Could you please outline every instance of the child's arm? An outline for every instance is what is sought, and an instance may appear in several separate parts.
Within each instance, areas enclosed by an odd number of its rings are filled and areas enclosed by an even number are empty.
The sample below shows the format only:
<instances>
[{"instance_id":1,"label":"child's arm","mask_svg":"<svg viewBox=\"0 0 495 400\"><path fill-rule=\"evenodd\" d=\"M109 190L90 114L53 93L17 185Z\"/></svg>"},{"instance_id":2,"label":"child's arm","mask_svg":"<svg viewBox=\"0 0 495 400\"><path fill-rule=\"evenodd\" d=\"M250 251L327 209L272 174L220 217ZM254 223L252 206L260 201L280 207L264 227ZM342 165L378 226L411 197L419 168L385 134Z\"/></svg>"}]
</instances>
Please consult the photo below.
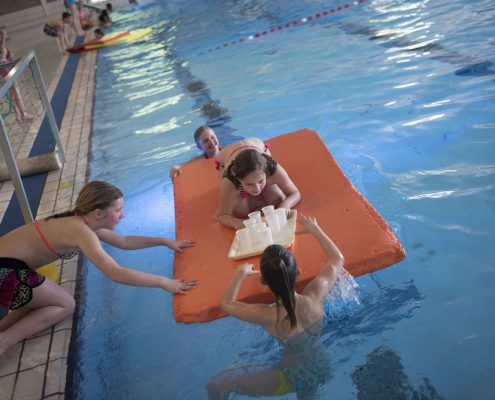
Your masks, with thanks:
<instances>
[{"instance_id":1,"label":"child's arm","mask_svg":"<svg viewBox=\"0 0 495 400\"><path fill-rule=\"evenodd\" d=\"M227 314L239 319L264 326L268 325L271 321L272 317L271 313L267 310L269 306L262 304L255 304L247 303L236 300L242 282L246 276L259 274L259 271L253 270L253 264L240 264L231 281L225 291L220 304L220 308Z\"/></svg>"},{"instance_id":2,"label":"child's arm","mask_svg":"<svg viewBox=\"0 0 495 400\"><path fill-rule=\"evenodd\" d=\"M222 178L220 186L220 196L219 207L217 213L217 219L220 224L226 227L234 228L236 230L244 228L243 221L242 219L233 216L233 210L235 205L238 192L235 188L232 182L225 178Z\"/></svg>"},{"instance_id":3,"label":"child's arm","mask_svg":"<svg viewBox=\"0 0 495 400\"><path fill-rule=\"evenodd\" d=\"M312 297L317 301L322 301L324 296L328 294L328 293L335 283L339 271L343 268L344 262L344 257L336 245L317 224L316 219L307 217L300 215L299 221L305 230L313 235L324 251L328 259L322 270L305 288L302 293L303 294Z\"/></svg>"},{"instance_id":4,"label":"child's arm","mask_svg":"<svg viewBox=\"0 0 495 400\"><path fill-rule=\"evenodd\" d=\"M220 215L221 214L217 215L217 219L220 224L226 227L229 227L234 229L237 230L244 228L243 220L232 216L232 215L228 214L224 214Z\"/></svg>"},{"instance_id":5,"label":"child's arm","mask_svg":"<svg viewBox=\"0 0 495 400\"><path fill-rule=\"evenodd\" d=\"M183 294L188 290L197 286L197 281L193 279L191 280L172 279L162 276L148 273L120 266L111 256L106 253L102 247L100 242L94 232L87 228L77 233L76 241L78 246L86 257L104 274L113 281L126 285L146 287L157 287L170 292Z\"/></svg>"},{"instance_id":6,"label":"child's arm","mask_svg":"<svg viewBox=\"0 0 495 400\"><path fill-rule=\"evenodd\" d=\"M280 203L279 208L286 208L289 212L289 210L297 205L301 200L301 195L298 189L289 176L284 168L279 164L277 166L277 170L274 175L275 180L274 181L279 187L285 195L287 197Z\"/></svg>"},{"instance_id":7,"label":"child's arm","mask_svg":"<svg viewBox=\"0 0 495 400\"><path fill-rule=\"evenodd\" d=\"M177 164L171 167L170 172L170 177L172 180L177 176L182 174L182 165L197 161L205 158L204 157L203 155L199 155L193 157L189 160L185 162L182 164Z\"/></svg>"},{"instance_id":8,"label":"child's arm","mask_svg":"<svg viewBox=\"0 0 495 400\"><path fill-rule=\"evenodd\" d=\"M191 240L173 240L163 237L139 236L124 236L108 229L99 229L96 233L99 239L111 245L122 249L129 250L139 249L160 246L166 246L175 251L182 252L183 248L190 247L195 245L195 241Z\"/></svg>"}]
</instances>

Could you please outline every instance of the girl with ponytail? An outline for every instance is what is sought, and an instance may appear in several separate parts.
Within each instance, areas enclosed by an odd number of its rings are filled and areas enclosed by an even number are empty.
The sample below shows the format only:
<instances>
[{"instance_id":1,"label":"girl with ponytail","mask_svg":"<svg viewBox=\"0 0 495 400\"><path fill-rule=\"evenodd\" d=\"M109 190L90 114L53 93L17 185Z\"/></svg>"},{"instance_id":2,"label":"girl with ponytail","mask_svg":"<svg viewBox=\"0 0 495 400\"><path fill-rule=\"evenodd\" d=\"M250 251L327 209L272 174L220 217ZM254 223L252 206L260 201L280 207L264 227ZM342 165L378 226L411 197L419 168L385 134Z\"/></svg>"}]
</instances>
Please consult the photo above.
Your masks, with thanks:
<instances>
[{"instance_id":1,"label":"girl with ponytail","mask_svg":"<svg viewBox=\"0 0 495 400\"><path fill-rule=\"evenodd\" d=\"M101 245L100 240L122 249L138 249L157 246L165 246L177 252L195 244L190 240L172 240L162 237L132 236L123 236L113 231L120 219L124 218L123 209L124 202L122 192L111 184L101 181L94 181L86 184L80 191L74 209L64 213L54 215L45 219L21 226L0 238L0 308L10 310L6 317L0 320L0 354L16 343L59 322L73 313L76 305L72 296L59 286L36 272L37 269L58 259L69 259L81 252L104 274L113 281L127 285L158 288L175 293L182 293L196 286L197 282L193 280L176 280L123 267L107 254Z\"/></svg>"},{"instance_id":2,"label":"girl with ponytail","mask_svg":"<svg viewBox=\"0 0 495 400\"><path fill-rule=\"evenodd\" d=\"M286 249L279 245L269 245L262 254L260 261L260 271L253 270L253 264L243 264L239 266L221 301L221 307L223 311L230 315L243 320L261 325L273 336L280 339L288 339L301 332L323 318L323 300L335 283L339 270L343 268L343 257L339 249L317 224L316 219L300 215L299 221L305 232L309 232L319 243L325 252L328 259L322 270L304 289L301 293L296 292L295 286L299 269L293 255ZM262 283L268 285L275 297L275 307L263 304L249 304L236 300L240 285L246 276L260 274Z\"/></svg>"},{"instance_id":3,"label":"girl with ponytail","mask_svg":"<svg viewBox=\"0 0 495 400\"><path fill-rule=\"evenodd\" d=\"M343 269L344 259L339 249L318 225L315 219L300 215L299 221L304 231L310 233L320 244L328 259L319 273L299 294L295 289L299 269L293 255L280 245L270 245L264 250L260 260L260 271L254 270L252 264L243 264L239 266L225 292L221 301L221 309L227 314L236 318L259 325L274 337L280 340L283 348L281 359L275 367L261 371L242 367L244 373L240 374L232 369L216 374L208 384L209 399L227 398L229 393L239 393L258 396L281 395L291 392L296 392L300 398L313 398L309 395L330 376L330 366L324 350L317 340L321 331L324 312L323 302L325 297L336 282L339 272ZM236 299L242 282L248 276L261 274L261 283L268 285L275 298L275 305L246 303Z\"/></svg>"},{"instance_id":4,"label":"girl with ponytail","mask_svg":"<svg viewBox=\"0 0 495 400\"><path fill-rule=\"evenodd\" d=\"M239 229L243 228L243 219L246 219L250 212L259 210L268 204L280 208L284 208L289 212L301 199L301 194L283 167L272 158L268 149L268 145L256 138L248 138L222 148L218 157L219 172L221 173L220 196L217 218L218 222L224 226Z\"/></svg>"}]
</instances>

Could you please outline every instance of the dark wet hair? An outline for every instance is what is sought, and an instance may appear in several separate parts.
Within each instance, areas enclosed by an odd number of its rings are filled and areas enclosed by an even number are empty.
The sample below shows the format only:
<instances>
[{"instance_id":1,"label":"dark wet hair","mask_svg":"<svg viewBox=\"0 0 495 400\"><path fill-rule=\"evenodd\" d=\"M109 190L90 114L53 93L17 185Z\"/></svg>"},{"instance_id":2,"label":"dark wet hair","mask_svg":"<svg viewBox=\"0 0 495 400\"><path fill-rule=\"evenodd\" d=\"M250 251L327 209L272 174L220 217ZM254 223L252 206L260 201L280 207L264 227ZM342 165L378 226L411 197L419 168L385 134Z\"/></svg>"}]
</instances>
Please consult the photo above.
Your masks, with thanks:
<instances>
[{"instance_id":1,"label":"dark wet hair","mask_svg":"<svg viewBox=\"0 0 495 400\"><path fill-rule=\"evenodd\" d=\"M213 129L206 125L201 125L203 126L198 127L194 133L194 139L196 143L197 143L201 134L206 130L209 130L207 129L213 130Z\"/></svg>"},{"instance_id":2,"label":"dark wet hair","mask_svg":"<svg viewBox=\"0 0 495 400\"><path fill-rule=\"evenodd\" d=\"M279 305L281 301L288 315L282 321L285 325L290 324L291 330L297 327L297 321L295 311L295 283L297 275L297 264L294 256L285 248L276 244L274 244L267 247L261 255L260 264L260 269L263 281L267 284L276 297L277 315L277 323L278 325Z\"/></svg>"},{"instance_id":3,"label":"dark wet hair","mask_svg":"<svg viewBox=\"0 0 495 400\"><path fill-rule=\"evenodd\" d=\"M118 199L123 197L123 193L115 186L103 181L90 181L81 190L78 195L74 209L62 213L56 214L48 218L58 218L76 215L84 215L91 211L98 209L104 210L105 209L112 205L112 203Z\"/></svg>"},{"instance_id":4,"label":"dark wet hair","mask_svg":"<svg viewBox=\"0 0 495 400\"><path fill-rule=\"evenodd\" d=\"M106 9L110 12L114 11L113 10L113 5L111 3L107 3L106 5Z\"/></svg>"},{"instance_id":5,"label":"dark wet hair","mask_svg":"<svg viewBox=\"0 0 495 400\"><path fill-rule=\"evenodd\" d=\"M254 149L247 149L240 152L228 167L224 174L224 176L232 182L239 191L241 185L239 181L251 173L260 170L266 173L267 177L273 175L276 171L277 167L277 163L269 154L261 153Z\"/></svg>"},{"instance_id":6,"label":"dark wet hair","mask_svg":"<svg viewBox=\"0 0 495 400\"><path fill-rule=\"evenodd\" d=\"M104 31L98 28L97 27L94 31L94 35L101 35L103 37L105 35Z\"/></svg>"},{"instance_id":7,"label":"dark wet hair","mask_svg":"<svg viewBox=\"0 0 495 400\"><path fill-rule=\"evenodd\" d=\"M98 20L104 23L110 23L111 21L108 11L106 9L102 9L100 12L99 17L98 15Z\"/></svg>"}]
</instances>

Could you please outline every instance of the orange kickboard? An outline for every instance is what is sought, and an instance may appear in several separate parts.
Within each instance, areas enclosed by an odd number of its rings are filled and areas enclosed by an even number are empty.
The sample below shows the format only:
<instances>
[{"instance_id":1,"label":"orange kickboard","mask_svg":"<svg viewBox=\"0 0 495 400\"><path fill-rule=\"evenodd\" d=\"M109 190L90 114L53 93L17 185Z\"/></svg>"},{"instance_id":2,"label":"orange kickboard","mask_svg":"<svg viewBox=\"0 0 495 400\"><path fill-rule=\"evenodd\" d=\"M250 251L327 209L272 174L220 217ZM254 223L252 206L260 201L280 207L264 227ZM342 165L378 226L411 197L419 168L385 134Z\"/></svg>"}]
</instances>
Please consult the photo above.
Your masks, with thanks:
<instances>
[{"instance_id":1,"label":"orange kickboard","mask_svg":"<svg viewBox=\"0 0 495 400\"><path fill-rule=\"evenodd\" d=\"M302 194L302 200L296 208L300 213L316 217L320 226L335 242L345 256L345 267L355 277L395 264L405 258L405 251L387 223L356 189L343 173L316 132L306 129L282 135L270 140L272 155L286 170ZM174 265L174 279L198 279L200 284L186 295L174 295L174 315L177 322L207 322L225 315L219 308L220 300L238 265L247 261L259 269L259 256L236 261L227 258L235 231L221 226L216 222L215 214L218 206L219 188L219 179L212 159L205 160L183 165L183 173L174 179L174 188L176 223L176 238L181 239L193 239L197 241L196 246L175 254ZM314 238L308 234L296 233L296 238L290 250L295 256L301 272L298 278L297 291L302 290L306 284L318 274L326 260L324 253ZM267 287L261 284L259 276L249 276L243 281L238 297L240 301L269 303L275 300Z\"/></svg>"}]
</instances>

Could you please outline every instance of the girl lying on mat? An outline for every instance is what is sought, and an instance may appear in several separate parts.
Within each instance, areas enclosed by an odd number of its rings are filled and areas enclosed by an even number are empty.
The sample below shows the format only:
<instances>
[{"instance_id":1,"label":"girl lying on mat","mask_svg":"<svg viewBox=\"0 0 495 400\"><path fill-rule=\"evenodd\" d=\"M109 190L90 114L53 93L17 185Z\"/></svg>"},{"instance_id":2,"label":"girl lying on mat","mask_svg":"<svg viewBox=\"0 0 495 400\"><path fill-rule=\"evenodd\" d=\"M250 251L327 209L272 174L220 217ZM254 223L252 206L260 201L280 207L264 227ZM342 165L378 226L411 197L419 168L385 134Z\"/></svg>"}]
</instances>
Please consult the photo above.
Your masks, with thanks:
<instances>
[{"instance_id":1,"label":"girl lying on mat","mask_svg":"<svg viewBox=\"0 0 495 400\"><path fill-rule=\"evenodd\" d=\"M243 221L250 212L259 210L268 205L273 205L279 208L284 208L289 212L301 199L301 194L283 167L271 157L267 144L256 138L247 138L222 148L218 156L217 167L222 177L220 187L220 202L216 217L221 225L238 229L244 228Z\"/></svg>"},{"instance_id":2,"label":"girl lying on mat","mask_svg":"<svg viewBox=\"0 0 495 400\"><path fill-rule=\"evenodd\" d=\"M184 247L194 246L194 242L190 240L172 240L162 237L130 236L122 236L113 231L120 219L124 218L123 209L124 202L122 192L114 186L102 181L94 181L85 185L80 192L73 210L22 226L0 237L0 306L12 310L0 323L0 354L16 343L57 323L73 313L75 307L74 298L59 286L36 272L39 267L53 262L58 259L69 259L81 252L99 269L113 281L131 286L154 287L175 293L182 293L197 286L196 280L176 280L123 267L107 254L101 245L100 240L123 249L138 249L164 245L180 253Z\"/></svg>"},{"instance_id":3,"label":"girl lying on mat","mask_svg":"<svg viewBox=\"0 0 495 400\"><path fill-rule=\"evenodd\" d=\"M292 392L297 393L297 398L310 398L331 375L329 359L319 339L323 327L324 299L336 282L339 275L343 271L344 259L339 249L321 229L314 218L309 218L301 215L299 221L305 231L314 237L325 252L327 260L319 274L309 282L301 293L296 292L295 285L299 269L293 255L286 249L279 245L268 246L260 257L260 271L255 271L252 264L243 264L239 266L221 300L221 308L228 314L234 317L260 326L281 342L282 350L280 360L268 369L259 370L244 367L223 371L212 378L207 387L210 400L228 398L230 393L258 396L282 395ZM236 300L241 285L244 279L261 272L261 282L269 287L275 297L275 305L246 303Z\"/></svg>"}]
</instances>

